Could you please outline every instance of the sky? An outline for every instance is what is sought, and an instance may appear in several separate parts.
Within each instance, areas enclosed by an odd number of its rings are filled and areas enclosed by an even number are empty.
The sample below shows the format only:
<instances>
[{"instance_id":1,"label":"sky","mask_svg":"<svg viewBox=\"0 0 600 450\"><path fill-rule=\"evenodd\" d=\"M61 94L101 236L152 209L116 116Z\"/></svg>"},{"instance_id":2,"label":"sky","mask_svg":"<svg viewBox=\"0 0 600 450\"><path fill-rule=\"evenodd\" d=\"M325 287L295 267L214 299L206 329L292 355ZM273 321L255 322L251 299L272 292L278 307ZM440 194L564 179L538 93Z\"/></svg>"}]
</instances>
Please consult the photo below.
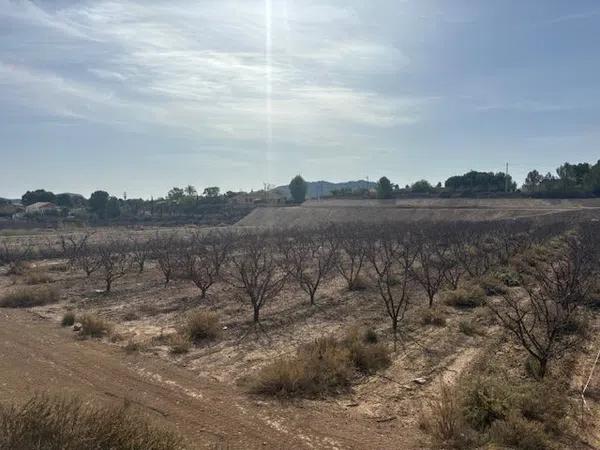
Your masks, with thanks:
<instances>
[{"instance_id":1,"label":"sky","mask_svg":"<svg viewBox=\"0 0 600 450\"><path fill-rule=\"evenodd\" d=\"M520 184L529 170L552 171L563 162L596 162L600 155L600 1L507 0L499 1L451 0L259 0L89 0L0 0L0 197L18 198L27 190L43 188L57 192L76 192L88 195L99 188L127 198L164 196L172 186L220 186L222 190L259 189L265 183L284 185L298 172L307 180L345 181L386 176L402 186L425 177L433 183L470 170L503 171L508 161L510 173Z\"/></svg>"}]
</instances>

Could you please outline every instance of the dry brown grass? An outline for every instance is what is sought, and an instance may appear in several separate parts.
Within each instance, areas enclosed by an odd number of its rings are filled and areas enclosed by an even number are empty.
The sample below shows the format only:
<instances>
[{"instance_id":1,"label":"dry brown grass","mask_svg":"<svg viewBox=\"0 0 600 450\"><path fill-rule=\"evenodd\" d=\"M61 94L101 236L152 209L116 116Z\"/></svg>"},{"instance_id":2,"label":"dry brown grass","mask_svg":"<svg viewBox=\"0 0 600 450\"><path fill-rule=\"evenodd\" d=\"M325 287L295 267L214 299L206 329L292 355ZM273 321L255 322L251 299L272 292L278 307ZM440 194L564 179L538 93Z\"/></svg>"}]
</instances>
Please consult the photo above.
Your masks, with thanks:
<instances>
[{"instance_id":1,"label":"dry brown grass","mask_svg":"<svg viewBox=\"0 0 600 450\"><path fill-rule=\"evenodd\" d=\"M144 417L127 407L107 407L83 402L76 398L63 398L43 396L37 396L22 405L14 406L0 405L0 448L15 450L101 450L105 449L150 450L174 450L183 448L182 441L177 435L150 422Z\"/></svg>"},{"instance_id":2,"label":"dry brown grass","mask_svg":"<svg viewBox=\"0 0 600 450\"><path fill-rule=\"evenodd\" d=\"M46 287L30 288L20 288L10 293L4 295L0 300L0 307L26 308L45 305L58 302L60 297L60 293L57 288L45 286Z\"/></svg>"},{"instance_id":3,"label":"dry brown grass","mask_svg":"<svg viewBox=\"0 0 600 450\"><path fill-rule=\"evenodd\" d=\"M166 341L169 346L170 353L176 355L188 353L191 347L191 343L189 338L180 334L172 334L167 337Z\"/></svg>"},{"instance_id":4,"label":"dry brown grass","mask_svg":"<svg viewBox=\"0 0 600 450\"><path fill-rule=\"evenodd\" d=\"M313 342L299 347L294 357L281 358L262 368L254 379L251 390L255 393L281 397L318 397L323 395L340 393L348 389L354 376L358 373L370 374L390 364L389 352L383 344L377 342L372 343L372 335L355 330L351 330L344 339L338 340L333 337L322 337Z\"/></svg>"},{"instance_id":5,"label":"dry brown grass","mask_svg":"<svg viewBox=\"0 0 600 450\"><path fill-rule=\"evenodd\" d=\"M219 316L215 312L199 310L188 314L181 328L181 334L193 342L200 342L206 340L214 340L220 337L222 333L222 327L220 323Z\"/></svg>"},{"instance_id":6,"label":"dry brown grass","mask_svg":"<svg viewBox=\"0 0 600 450\"><path fill-rule=\"evenodd\" d=\"M423 311L421 315L421 323L424 325L431 325L439 327L444 327L446 324L446 316L443 311L435 308L430 308Z\"/></svg>"},{"instance_id":7,"label":"dry brown grass","mask_svg":"<svg viewBox=\"0 0 600 450\"><path fill-rule=\"evenodd\" d=\"M35 270L27 273L24 279L25 284L31 285L35 285L51 283L54 279L47 273L39 270Z\"/></svg>"},{"instance_id":8,"label":"dry brown grass","mask_svg":"<svg viewBox=\"0 0 600 450\"><path fill-rule=\"evenodd\" d=\"M96 338L100 338L111 333L114 327L107 321L101 318L91 314L86 314L80 318L81 327L80 336L87 336Z\"/></svg>"},{"instance_id":9,"label":"dry brown grass","mask_svg":"<svg viewBox=\"0 0 600 450\"><path fill-rule=\"evenodd\" d=\"M64 326L71 326L75 323L76 317L74 313L72 312L66 312L63 316L61 321L61 325Z\"/></svg>"},{"instance_id":10,"label":"dry brown grass","mask_svg":"<svg viewBox=\"0 0 600 450\"><path fill-rule=\"evenodd\" d=\"M468 336L481 336L485 335L485 332L481 326L476 322L468 319L464 319L459 322L458 327L459 325L459 331Z\"/></svg>"},{"instance_id":11,"label":"dry brown grass","mask_svg":"<svg viewBox=\"0 0 600 450\"><path fill-rule=\"evenodd\" d=\"M485 303L485 291L479 286L472 285L454 290L446 291L442 294L444 301L447 305L458 308L473 308L481 306Z\"/></svg>"}]
</instances>

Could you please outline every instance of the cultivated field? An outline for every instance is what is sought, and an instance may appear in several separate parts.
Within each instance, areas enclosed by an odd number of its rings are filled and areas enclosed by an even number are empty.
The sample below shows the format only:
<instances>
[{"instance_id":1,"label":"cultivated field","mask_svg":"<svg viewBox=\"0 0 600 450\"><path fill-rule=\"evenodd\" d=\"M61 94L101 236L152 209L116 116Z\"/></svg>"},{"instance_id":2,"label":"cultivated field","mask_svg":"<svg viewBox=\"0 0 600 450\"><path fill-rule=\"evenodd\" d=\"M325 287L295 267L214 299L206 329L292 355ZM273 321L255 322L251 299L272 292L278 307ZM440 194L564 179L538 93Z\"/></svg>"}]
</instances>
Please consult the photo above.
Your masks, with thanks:
<instances>
[{"instance_id":1,"label":"cultivated field","mask_svg":"<svg viewBox=\"0 0 600 450\"><path fill-rule=\"evenodd\" d=\"M119 229L60 231L0 236L0 306L1 402L22 402L37 391L67 392L105 405L125 403L141 415L182 435L184 448L330 448L334 449L501 448L600 448L600 371L592 371L600 344L599 225L589 219L599 206L590 201L432 201L364 203L357 207L343 201L288 208L258 208L233 228Z\"/></svg>"}]
</instances>

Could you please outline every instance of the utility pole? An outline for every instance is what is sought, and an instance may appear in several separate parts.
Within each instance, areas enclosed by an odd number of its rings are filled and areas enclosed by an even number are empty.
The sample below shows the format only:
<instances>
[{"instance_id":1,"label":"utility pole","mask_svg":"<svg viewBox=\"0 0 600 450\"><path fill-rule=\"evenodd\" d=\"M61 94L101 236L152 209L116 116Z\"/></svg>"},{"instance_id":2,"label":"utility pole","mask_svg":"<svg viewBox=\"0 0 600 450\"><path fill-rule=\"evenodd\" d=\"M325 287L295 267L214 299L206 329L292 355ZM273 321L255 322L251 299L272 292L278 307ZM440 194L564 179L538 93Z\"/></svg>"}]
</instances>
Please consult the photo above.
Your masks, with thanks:
<instances>
[{"instance_id":1,"label":"utility pole","mask_svg":"<svg viewBox=\"0 0 600 450\"><path fill-rule=\"evenodd\" d=\"M507 194L508 190L508 161L506 164L505 181L505 191Z\"/></svg>"}]
</instances>

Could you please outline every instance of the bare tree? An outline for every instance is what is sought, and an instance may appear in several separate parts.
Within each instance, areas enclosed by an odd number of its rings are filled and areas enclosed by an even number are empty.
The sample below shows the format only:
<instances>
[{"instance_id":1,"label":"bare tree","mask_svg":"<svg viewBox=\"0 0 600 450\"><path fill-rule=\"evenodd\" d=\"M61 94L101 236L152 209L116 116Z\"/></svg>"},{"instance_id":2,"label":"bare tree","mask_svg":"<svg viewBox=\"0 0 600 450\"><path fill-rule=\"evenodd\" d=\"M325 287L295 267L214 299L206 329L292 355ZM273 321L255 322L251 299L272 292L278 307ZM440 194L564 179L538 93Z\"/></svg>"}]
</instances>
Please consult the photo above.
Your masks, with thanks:
<instances>
[{"instance_id":1,"label":"bare tree","mask_svg":"<svg viewBox=\"0 0 600 450\"><path fill-rule=\"evenodd\" d=\"M579 341L579 335L569 332L569 326L576 317L580 307L584 304L591 287L592 273L589 263L589 253L577 238L571 237L564 240L564 253L558 255L551 261L532 260L526 271L525 299L511 293L504 294L499 305L493 302L487 303L505 329L511 332L522 346L539 363L539 377L543 378L547 372L548 365L552 360L561 356Z\"/></svg>"},{"instance_id":2,"label":"bare tree","mask_svg":"<svg viewBox=\"0 0 600 450\"><path fill-rule=\"evenodd\" d=\"M447 278L446 273L448 269L448 259L445 257L449 250L442 243L442 241L436 238L439 232L437 227L431 227L428 229L421 229L420 233L416 235L416 262L418 263L413 265L412 274L415 280L422 286L428 297L430 309L433 306L434 298Z\"/></svg>"},{"instance_id":3,"label":"bare tree","mask_svg":"<svg viewBox=\"0 0 600 450\"><path fill-rule=\"evenodd\" d=\"M138 273L142 273L144 270L146 261L148 260L151 254L151 242L148 240L134 235L130 235L128 239L129 243L129 248L131 255L132 263L136 265L138 270Z\"/></svg>"},{"instance_id":4,"label":"bare tree","mask_svg":"<svg viewBox=\"0 0 600 450\"><path fill-rule=\"evenodd\" d=\"M332 227L331 231L333 237L336 241L336 247L338 251L335 261L335 265L339 274L345 279L350 290L355 290L360 288L359 281L368 248L368 241L363 234L366 229L360 224L357 223L353 224L347 224L343 226Z\"/></svg>"},{"instance_id":5,"label":"bare tree","mask_svg":"<svg viewBox=\"0 0 600 450\"><path fill-rule=\"evenodd\" d=\"M327 229L322 228L315 230L297 230L294 234L292 239L281 239L279 246L284 258L284 267L287 272L309 296L311 305L315 305L316 292L324 280L328 278L335 266L337 249L335 240L330 239Z\"/></svg>"},{"instance_id":6,"label":"bare tree","mask_svg":"<svg viewBox=\"0 0 600 450\"><path fill-rule=\"evenodd\" d=\"M398 349L397 345L399 325L403 319L408 308L413 289L414 282L411 275L412 269L416 256L416 247L413 237L405 230L400 230L389 227L380 232L369 247L368 256L375 273L376 284L387 314L391 321L394 344L394 350ZM393 235L399 233L398 237Z\"/></svg>"},{"instance_id":7,"label":"bare tree","mask_svg":"<svg viewBox=\"0 0 600 450\"><path fill-rule=\"evenodd\" d=\"M207 237L199 234L194 234L191 243L178 252L176 267L176 276L185 279L192 281L201 291L201 299L206 298L207 291L216 281L218 277L217 272L217 266L218 262L213 258L213 254L207 249Z\"/></svg>"},{"instance_id":8,"label":"bare tree","mask_svg":"<svg viewBox=\"0 0 600 450\"><path fill-rule=\"evenodd\" d=\"M207 234L202 240L203 245L208 258L212 259L212 266L217 277L220 275L221 269L226 263L236 242L237 237L233 232L221 230L213 230Z\"/></svg>"},{"instance_id":9,"label":"bare tree","mask_svg":"<svg viewBox=\"0 0 600 450\"><path fill-rule=\"evenodd\" d=\"M150 243L151 247L152 257L157 261L158 265L164 276L165 280L165 286L169 283L177 266L177 252L181 249L181 244L176 233L171 233L159 234L158 231Z\"/></svg>"},{"instance_id":10,"label":"bare tree","mask_svg":"<svg viewBox=\"0 0 600 450\"><path fill-rule=\"evenodd\" d=\"M283 288L286 282L287 274L280 269L273 242L263 233L248 233L242 235L240 241L239 252L232 255L230 263L230 272L228 278L228 282L242 293L241 301L248 301L253 309L253 322L258 324L260 317L260 310L267 302L275 298Z\"/></svg>"},{"instance_id":11,"label":"bare tree","mask_svg":"<svg viewBox=\"0 0 600 450\"><path fill-rule=\"evenodd\" d=\"M106 293L110 292L112 285L115 280L123 277L131 267L131 257L127 251L123 251L123 247L121 242L112 240L109 240L98 247L98 264L104 280L106 284Z\"/></svg>"}]
</instances>

